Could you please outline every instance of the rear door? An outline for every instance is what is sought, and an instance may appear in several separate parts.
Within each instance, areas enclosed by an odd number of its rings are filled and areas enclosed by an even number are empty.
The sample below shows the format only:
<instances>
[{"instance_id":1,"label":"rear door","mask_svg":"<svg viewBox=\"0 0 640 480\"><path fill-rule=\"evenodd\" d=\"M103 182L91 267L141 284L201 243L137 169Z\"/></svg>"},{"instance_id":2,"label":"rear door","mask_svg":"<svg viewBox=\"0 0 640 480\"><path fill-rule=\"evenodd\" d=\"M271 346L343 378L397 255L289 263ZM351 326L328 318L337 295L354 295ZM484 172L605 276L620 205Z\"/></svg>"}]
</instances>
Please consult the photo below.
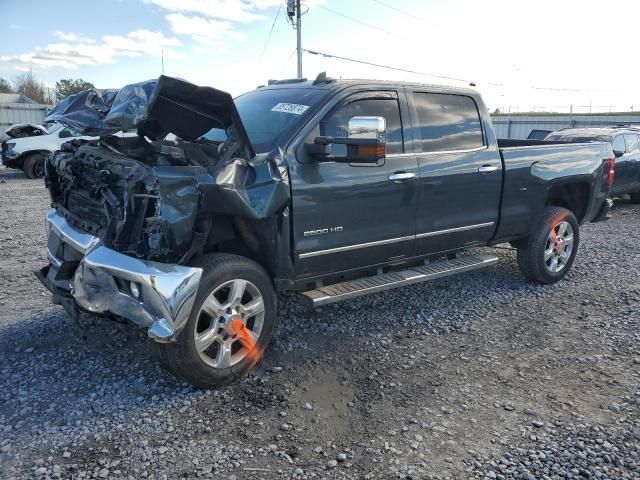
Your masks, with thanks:
<instances>
[{"instance_id":1,"label":"rear door","mask_svg":"<svg viewBox=\"0 0 640 480\"><path fill-rule=\"evenodd\" d=\"M503 171L497 144L489 145L481 120L478 106L472 96L438 93L416 89L410 93L414 136L420 174L418 207L416 225L416 250L418 255L458 249L478 244L485 244L492 238L498 219Z\"/></svg>"},{"instance_id":2,"label":"rear door","mask_svg":"<svg viewBox=\"0 0 640 480\"><path fill-rule=\"evenodd\" d=\"M415 156L408 151L411 144L408 135L409 115L403 90L380 90L354 93L344 97L326 113L320 115L302 143L296 150L297 161L290 162L296 271L298 276L308 277L360 268L405 259L413 254L417 193L418 168ZM387 132L387 156L376 164L340 163L311 157L305 152L304 143L313 143L315 136L324 135L338 137L347 137L349 119L355 116L380 116L386 118ZM344 145L332 145L332 155L346 155Z\"/></svg>"}]
</instances>

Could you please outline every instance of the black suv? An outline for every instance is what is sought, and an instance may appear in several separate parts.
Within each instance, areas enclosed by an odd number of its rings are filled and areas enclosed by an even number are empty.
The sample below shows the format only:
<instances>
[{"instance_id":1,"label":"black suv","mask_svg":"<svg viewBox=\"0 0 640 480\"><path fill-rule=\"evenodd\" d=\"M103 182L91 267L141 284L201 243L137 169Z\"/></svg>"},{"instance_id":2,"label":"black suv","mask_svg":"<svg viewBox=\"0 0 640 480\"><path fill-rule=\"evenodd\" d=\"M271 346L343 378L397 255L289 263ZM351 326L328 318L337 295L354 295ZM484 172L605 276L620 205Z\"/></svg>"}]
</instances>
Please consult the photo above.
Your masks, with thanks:
<instances>
[{"instance_id":1,"label":"black suv","mask_svg":"<svg viewBox=\"0 0 640 480\"><path fill-rule=\"evenodd\" d=\"M611 191L611 196L619 196L630 193L632 203L640 204L640 128L624 126L625 127L613 127L569 128L556 131L547 136L546 140L555 141L584 142L605 141L610 143L616 156L615 175Z\"/></svg>"}]
</instances>

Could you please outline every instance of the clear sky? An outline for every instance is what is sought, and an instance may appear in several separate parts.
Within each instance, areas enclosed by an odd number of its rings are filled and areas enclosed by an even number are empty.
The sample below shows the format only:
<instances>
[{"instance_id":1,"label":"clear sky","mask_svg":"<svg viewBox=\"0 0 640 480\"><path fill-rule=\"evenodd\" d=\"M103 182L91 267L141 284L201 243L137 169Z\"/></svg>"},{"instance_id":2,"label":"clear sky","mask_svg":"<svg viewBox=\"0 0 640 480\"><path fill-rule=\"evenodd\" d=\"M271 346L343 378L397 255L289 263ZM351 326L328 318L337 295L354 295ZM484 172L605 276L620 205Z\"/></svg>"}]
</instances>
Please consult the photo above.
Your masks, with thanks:
<instances>
[{"instance_id":1,"label":"clear sky","mask_svg":"<svg viewBox=\"0 0 640 480\"><path fill-rule=\"evenodd\" d=\"M637 87L640 68L636 55L640 1L634 0L561 0L302 0L308 11L303 17L303 46L309 49L379 64L476 82L491 109L517 110L544 109L567 110L572 104L574 111L640 108L640 92ZM286 21L285 7L279 14L269 42L264 46L282 0L0 0L0 77L11 79L22 70L31 70L50 87L60 78L84 78L100 88L115 87L158 76L161 72L161 52L164 52L165 73L239 94L273 78L288 78L296 76L295 32ZM303 58L304 75L312 78L322 70L335 77L392 79L459 85L463 82L390 70L305 54Z\"/></svg>"}]
</instances>

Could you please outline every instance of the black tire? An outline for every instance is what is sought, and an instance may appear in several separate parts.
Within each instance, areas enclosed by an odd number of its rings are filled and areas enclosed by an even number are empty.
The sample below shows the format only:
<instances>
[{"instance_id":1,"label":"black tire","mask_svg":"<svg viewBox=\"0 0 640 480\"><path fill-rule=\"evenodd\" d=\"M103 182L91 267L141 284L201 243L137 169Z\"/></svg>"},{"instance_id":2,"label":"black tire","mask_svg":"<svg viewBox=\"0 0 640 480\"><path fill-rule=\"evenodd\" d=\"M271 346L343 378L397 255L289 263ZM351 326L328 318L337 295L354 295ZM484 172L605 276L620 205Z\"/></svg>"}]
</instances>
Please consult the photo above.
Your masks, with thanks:
<instances>
[{"instance_id":1,"label":"black tire","mask_svg":"<svg viewBox=\"0 0 640 480\"><path fill-rule=\"evenodd\" d=\"M26 177L30 179L44 178L44 155L40 153L35 153L30 155L23 161L23 170Z\"/></svg>"},{"instance_id":2,"label":"black tire","mask_svg":"<svg viewBox=\"0 0 640 480\"><path fill-rule=\"evenodd\" d=\"M517 252L518 265L524 276L533 281L545 284L552 284L562 279L569 271L575 259L579 244L579 225L574 213L563 207L546 207L533 232L526 243L519 248ZM559 225L566 223L570 225L572 232L572 243L570 252L566 253L568 242L558 241L557 248L551 242L551 233L553 229L557 236ZM561 267L559 271L553 271L553 258L546 260L545 256L549 249L551 245L552 255L557 258L555 268ZM558 260L562 256L558 251L562 249L563 260Z\"/></svg>"},{"instance_id":3,"label":"black tire","mask_svg":"<svg viewBox=\"0 0 640 480\"><path fill-rule=\"evenodd\" d=\"M630 194L630 200L632 204L640 204L640 192L634 192Z\"/></svg>"},{"instance_id":4,"label":"black tire","mask_svg":"<svg viewBox=\"0 0 640 480\"><path fill-rule=\"evenodd\" d=\"M203 274L189 320L175 342L166 344L156 343L161 364L179 378L199 388L207 388L230 383L247 374L259 363L277 326L277 297L270 277L260 265L244 257L228 254L212 254L201 257L193 262L193 266L203 268ZM206 314L201 314L201 309L206 299L226 283L238 279L248 281L251 288L255 287L261 296L264 308L264 313L261 330L253 348L247 351L246 356L227 368L216 368L206 362L196 348L196 331ZM240 341L240 349L245 348L244 343ZM219 321L211 317L208 322ZM247 317L245 323L249 323L251 317Z\"/></svg>"}]
</instances>

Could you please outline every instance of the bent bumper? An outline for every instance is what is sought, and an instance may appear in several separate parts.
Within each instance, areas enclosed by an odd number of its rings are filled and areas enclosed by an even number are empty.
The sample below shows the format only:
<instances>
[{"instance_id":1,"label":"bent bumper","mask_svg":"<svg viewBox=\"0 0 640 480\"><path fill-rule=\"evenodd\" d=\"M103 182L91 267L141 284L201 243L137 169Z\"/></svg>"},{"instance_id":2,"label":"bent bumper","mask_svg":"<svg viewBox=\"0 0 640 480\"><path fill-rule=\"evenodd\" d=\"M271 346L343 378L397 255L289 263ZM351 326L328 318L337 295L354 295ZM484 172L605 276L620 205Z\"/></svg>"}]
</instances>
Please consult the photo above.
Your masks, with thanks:
<instances>
[{"instance_id":1,"label":"bent bumper","mask_svg":"<svg viewBox=\"0 0 640 480\"><path fill-rule=\"evenodd\" d=\"M167 342L175 339L186 323L192 309L203 269L142 260L125 255L102 245L99 238L76 230L60 215L52 209L47 215L48 245L48 257L51 264L36 275L54 295L54 301L63 304L68 311L75 308L98 314L110 313L127 319L148 330L149 336L160 342Z\"/></svg>"}]
</instances>

